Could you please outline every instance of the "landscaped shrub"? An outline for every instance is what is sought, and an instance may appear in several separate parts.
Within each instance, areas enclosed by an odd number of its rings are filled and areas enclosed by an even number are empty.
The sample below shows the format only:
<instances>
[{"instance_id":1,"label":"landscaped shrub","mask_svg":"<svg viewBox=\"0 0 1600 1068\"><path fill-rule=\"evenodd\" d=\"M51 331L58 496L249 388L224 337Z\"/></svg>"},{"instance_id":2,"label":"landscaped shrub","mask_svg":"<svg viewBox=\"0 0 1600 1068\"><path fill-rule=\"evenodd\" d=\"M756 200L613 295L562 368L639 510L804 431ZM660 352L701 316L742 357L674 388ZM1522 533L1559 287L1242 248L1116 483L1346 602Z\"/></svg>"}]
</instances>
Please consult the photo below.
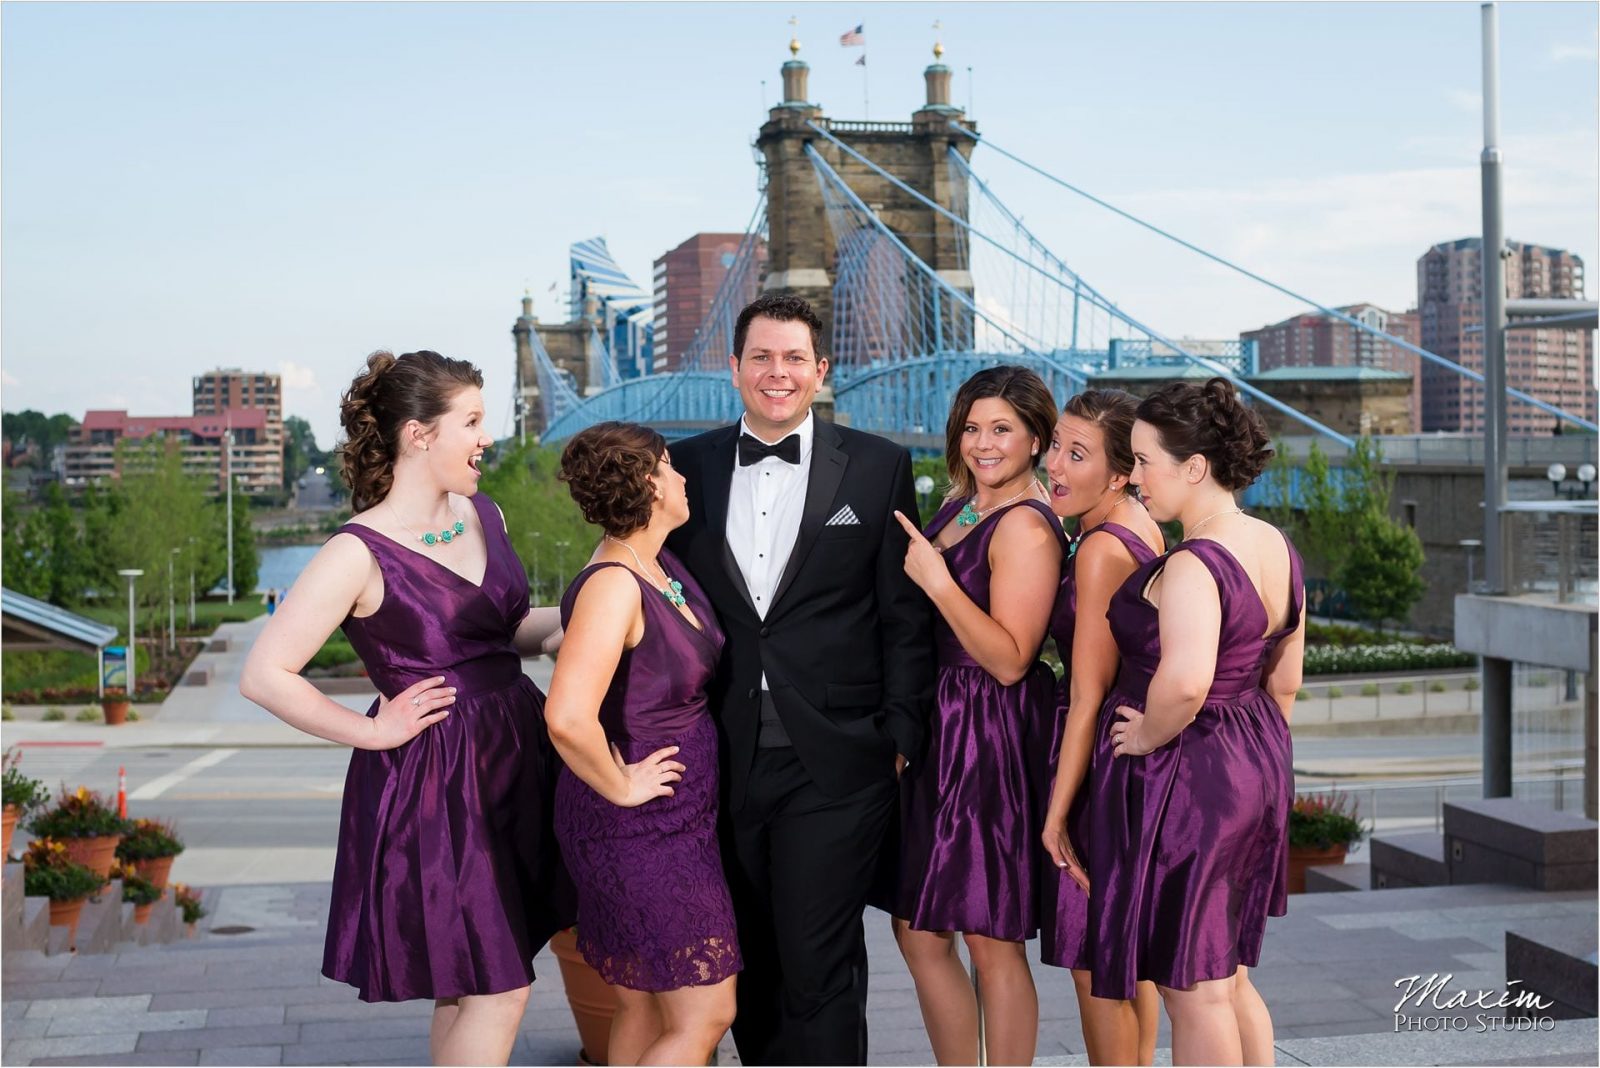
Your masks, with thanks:
<instances>
[{"instance_id":1,"label":"landscaped shrub","mask_svg":"<svg viewBox=\"0 0 1600 1068\"><path fill-rule=\"evenodd\" d=\"M1475 657L1448 644L1419 645L1402 643L1379 645L1347 646L1306 646L1303 672L1308 675L1347 674L1357 675L1389 671L1420 670L1474 666Z\"/></svg>"}]
</instances>

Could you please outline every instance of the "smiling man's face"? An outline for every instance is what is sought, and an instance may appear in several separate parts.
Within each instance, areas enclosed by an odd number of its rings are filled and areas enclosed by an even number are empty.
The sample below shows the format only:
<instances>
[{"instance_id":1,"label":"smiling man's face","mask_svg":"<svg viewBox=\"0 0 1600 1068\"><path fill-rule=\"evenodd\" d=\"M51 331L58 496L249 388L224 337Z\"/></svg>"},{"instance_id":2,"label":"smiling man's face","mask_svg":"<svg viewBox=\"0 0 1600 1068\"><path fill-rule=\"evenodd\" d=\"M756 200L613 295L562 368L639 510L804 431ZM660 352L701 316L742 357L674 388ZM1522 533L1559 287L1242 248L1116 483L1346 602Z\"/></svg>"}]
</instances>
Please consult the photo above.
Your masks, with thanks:
<instances>
[{"instance_id":1,"label":"smiling man's face","mask_svg":"<svg viewBox=\"0 0 1600 1068\"><path fill-rule=\"evenodd\" d=\"M742 354L730 358L730 369L743 401L748 425L755 434L770 442L779 440L803 422L828 371L828 361L815 353L808 324L800 320L780 321L759 315L750 322Z\"/></svg>"}]
</instances>

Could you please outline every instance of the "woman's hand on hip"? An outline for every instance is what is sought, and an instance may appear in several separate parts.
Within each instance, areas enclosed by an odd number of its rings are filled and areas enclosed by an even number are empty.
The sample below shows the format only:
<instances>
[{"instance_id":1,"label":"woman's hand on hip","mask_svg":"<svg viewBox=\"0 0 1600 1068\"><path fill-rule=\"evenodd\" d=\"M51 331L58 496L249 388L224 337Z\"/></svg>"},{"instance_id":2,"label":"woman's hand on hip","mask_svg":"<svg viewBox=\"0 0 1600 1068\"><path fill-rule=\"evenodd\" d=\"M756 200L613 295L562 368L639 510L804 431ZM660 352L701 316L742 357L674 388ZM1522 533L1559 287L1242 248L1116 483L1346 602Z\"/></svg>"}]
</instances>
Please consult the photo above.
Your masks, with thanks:
<instances>
[{"instance_id":1,"label":"woman's hand on hip","mask_svg":"<svg viewBox=\"0 0 1600 1068\"><path fill-rule=\"evenodd\" d=\"M659 797L671 797L675 792L671 784L680 781L686 768L682 763L669 759L680 751L678 746L670 746L659 749L635 764L626 763L617 745L613 742L610 747L613 759L626 780L626 791L622 797L613 801L620 807L630 808L639 806Z\"/></svg>"},{"instance_id":2,"label":"woman's hand on hip","mask_svg":"<svg viewBox=\"0 0 1600 1068\"><path fill-rule=\"evenodd\" d=\"M369 721L371 732L370 743L361 747L373 750L390 750L404 744L429 727L447 717L451 706L456 700L456 688L442 685L446 681L444 677L432 677L414 684L392 698L380 698L378 711Z\"/></svg>"}]
</instances>

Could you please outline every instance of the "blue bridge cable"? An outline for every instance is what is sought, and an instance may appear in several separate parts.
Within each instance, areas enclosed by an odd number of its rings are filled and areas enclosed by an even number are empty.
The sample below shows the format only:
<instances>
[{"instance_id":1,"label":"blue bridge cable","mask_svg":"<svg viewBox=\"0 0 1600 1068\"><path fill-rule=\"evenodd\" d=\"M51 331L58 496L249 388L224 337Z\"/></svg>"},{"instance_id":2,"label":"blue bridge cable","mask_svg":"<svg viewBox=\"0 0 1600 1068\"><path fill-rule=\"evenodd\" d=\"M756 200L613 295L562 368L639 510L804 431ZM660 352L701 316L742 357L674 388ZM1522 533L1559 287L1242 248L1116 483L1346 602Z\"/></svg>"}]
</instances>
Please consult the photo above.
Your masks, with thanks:
<instances>
[{"instance_id":1,"label":"blue bridge cable","mask_svg":"<svg viewBox=\"0 0 1600 1068\"><path fill-rule=\"evenodd\" d=\"M810 144L805 144L805 151L816 169L844 194L851 206L886 238L915 270L930 279L935 285L967 308L977 318L981 318L1003 336L1018 346L1022 351L1048 365L1055 366L1065 375L1082 380L1084 375L1081 371L1060 365L1037 351L976 306L973 300L941 279L933 269L913 253L860 199Z\"/></svg>"},{"instance_id":2,"label":"blue bridge cable","mask_svg":"<svg viewBox=\"0 0 1600 1068\"><path fill-rule=\"evenodd\" d=\"M1321 434L1349 448L1354 447L1354 439L1342 434L1239 378L1230 368L1204 357L1189 352L1176 342L1134 319L1108 302L1085 283L1084 289L1092 295L1091 299L1111 315L1166 345L1188 361L1232 382L1242 391ZM1050 274L975 228L966 220L961 219L854 150L814 123L810 123L812 128L868 167L936 211L1057 284L1062 285L1061 279ZM977 314L982 316L1013 341L1018 340L977 309L966 296L945 283L891 233L890 237L905 255L944 286ZM805 149L815 164L825 168L834 181L844 185L842 181L808 144ZM876 219L845 185L844 187L868 218ZM1043 247L1032 234L1028 234L1029 239ZM993 195L985 189L985 193L993 199ZM1071 272L1076 280L1076 272Z\"/></svg>"},{"instance_id":3,"label":"blue bridge cable","mask_svg":"<svg viewBox=\"0 0 1600 1068\"><path fill-rule=\"evenodd\" d=\"M1139 218L1019 157L1005 149L953 122L951 128L1056 184L1130 221L1225 267L1318 310L1322 314L1339 320L1482 384L1484 376L1442 356L1370 326L1353 317L1328 307ZM1507 394L1532 406L1591 431L1600 430L1600 425L1564 410L1512 387L1506 387Z\"/></svg>"}]
</instances>

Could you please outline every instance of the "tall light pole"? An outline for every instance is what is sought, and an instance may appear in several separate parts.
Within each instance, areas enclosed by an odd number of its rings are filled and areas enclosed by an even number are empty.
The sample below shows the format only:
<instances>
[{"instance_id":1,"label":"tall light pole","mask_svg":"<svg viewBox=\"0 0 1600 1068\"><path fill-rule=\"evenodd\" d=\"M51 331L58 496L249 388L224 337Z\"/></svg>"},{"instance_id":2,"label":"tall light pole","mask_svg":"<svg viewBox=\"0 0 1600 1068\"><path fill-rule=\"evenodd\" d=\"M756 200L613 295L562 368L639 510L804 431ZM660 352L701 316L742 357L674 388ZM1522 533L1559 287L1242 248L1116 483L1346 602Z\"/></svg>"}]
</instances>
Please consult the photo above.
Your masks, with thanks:
<instances>
[{"instance_id":1,"label":"tall light pole","mask_svg":"<svg viewBox=\"0 0 1600 1068\"><path fill-rule=\"evenodd\" d=\"M1484 367L1484 518L1485 594L1500 597L1511 593L1505 539L1505 516L1507 465L1505 452L1507 432L1505 347L1506 309L1505 239L1503 230L1499 106L1497 10L1493 2L1482 5L1482 84L1484 145L1481 156L1482 233L1481 237ZM1481 719L1483 797L1512 797L1512 667L1509 660L1486 656L1481 659L1483 701Z\"/></svg>"},{"instance_id":2,"label":"tall light pole","mask_svg":"<svg viewBox=\"0 0 1600 1068\"><path fill-rule=\"evenodd\" d=\"M188 537L189 553L187 559L189 567L189 587L188 624L191 629L195 627L196 621L194 554L195 537Z\"/></svg>"},{"instance_id":3,"label":"tall light pole","mask_svg":"<svg viewBox=\"0 0 1600 1068\"><path fill-rule=\"evenodd\" d=\"M230 427L223 433L224 453L223 467L226 483L226 522L227 532L226 537L228 566L227 575L227 603L231 606L234 602L233 492L232 466L232 455L233 435Z\"/></svg>"},{"instance_id":4,"label":"tall light pole","mask_svg":"<svg viewBox=\"0 0 1600 1068\"><path fill-rule=\"evenodd\" d=\"M128 636L125 659L126 669L126 691L131 700L135 692L136 686L135 661L135 580L144 573L141 569L120 569L118 574L127 578L128 584L128 609L129 613Z\"/></svg>"},{"instance_id":5,"label":"tall light pole","mask_svg":"<svg viewBox=\"0 0 1600 1068\"><path fill-rule=\"evenodd\" d=\"M533 541L533 597L535 604L539 604L540 592L538 553L542 531L532 531Z\"/></svg>"},{"instance_id":6,"label":"tall light pole","mask_svg":"<svg viewBox=\"0 0 1600 1068\"><path fill-rule=\"evenodd\" d=\"M181 550L175 547L170 550L168 561L169 623L168 640L168 650L176 650L175 628L176 624L174 568L173 559Z\"/></svg>"}]
</instances>

